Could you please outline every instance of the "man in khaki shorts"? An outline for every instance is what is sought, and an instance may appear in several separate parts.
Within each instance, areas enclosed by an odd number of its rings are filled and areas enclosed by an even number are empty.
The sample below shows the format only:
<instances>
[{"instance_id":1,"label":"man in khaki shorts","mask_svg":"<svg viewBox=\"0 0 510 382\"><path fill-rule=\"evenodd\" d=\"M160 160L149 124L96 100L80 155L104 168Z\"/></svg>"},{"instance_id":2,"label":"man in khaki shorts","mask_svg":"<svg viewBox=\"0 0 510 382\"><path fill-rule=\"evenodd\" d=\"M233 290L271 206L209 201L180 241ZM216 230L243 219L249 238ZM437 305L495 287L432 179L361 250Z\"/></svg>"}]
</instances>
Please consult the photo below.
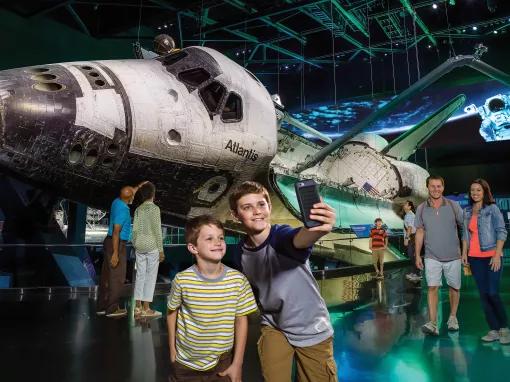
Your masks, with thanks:
<instances>
[{"instance_id":1,"label":"man in khaki shorts","mask_svg":"<svg viewBox=\"0 0 510 382\"><path fill-rule=\"evenodd\" d=\"M419 254L425 242L425 274L428 287L428 298L429 322L422 326L422 331L427 334L434 335L439 335L437 319L438 299L438 291L442 284L442 276L444 275L449 287L450 315L447 324L449 330L459 330L459 325L456 316L460 297L461 277L461 260L460 243L458 235L458 227L462 227L463 219L463 212L458 203L447 199L443 197L444 185L444 178L432 175L427 178L426 183L429 194L428 200L419 205L416 211L415 224L416 228L415 245L415 253ZM418 269L423 270L424 266L420 256L416 256L416 265Z\"/></svg>"}]
</instances>

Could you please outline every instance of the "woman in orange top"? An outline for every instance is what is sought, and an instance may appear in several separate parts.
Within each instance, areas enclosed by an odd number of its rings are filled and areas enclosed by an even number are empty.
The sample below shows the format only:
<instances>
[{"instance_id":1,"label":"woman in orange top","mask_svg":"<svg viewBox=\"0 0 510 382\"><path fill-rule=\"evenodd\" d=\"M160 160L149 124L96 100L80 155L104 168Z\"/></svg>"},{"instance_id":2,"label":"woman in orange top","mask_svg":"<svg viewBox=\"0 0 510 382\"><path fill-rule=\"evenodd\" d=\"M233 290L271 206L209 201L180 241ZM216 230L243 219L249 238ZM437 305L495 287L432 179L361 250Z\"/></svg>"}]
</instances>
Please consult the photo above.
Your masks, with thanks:
<instances>
[{"instance_id":1,"label":"woman in orange top","mask_svg":"<svg viewBox=\"0 0 510 382\"><path fill-rule=\"evenodd\" d=\"M488 334L482 337L483 341L490 342L499 340L503 344L510 344L510 332L508 325L507 316L501 299L499 295L499 288L502 271L502 263L503 247L507 234L503 217L493 198L489 185L484 179L476 179L471 183L469 195L470 205L465 209L464 216L462 260L465 266L469 264L479 290L482 305L490 330Z\"/></svg>"}]
</instances>

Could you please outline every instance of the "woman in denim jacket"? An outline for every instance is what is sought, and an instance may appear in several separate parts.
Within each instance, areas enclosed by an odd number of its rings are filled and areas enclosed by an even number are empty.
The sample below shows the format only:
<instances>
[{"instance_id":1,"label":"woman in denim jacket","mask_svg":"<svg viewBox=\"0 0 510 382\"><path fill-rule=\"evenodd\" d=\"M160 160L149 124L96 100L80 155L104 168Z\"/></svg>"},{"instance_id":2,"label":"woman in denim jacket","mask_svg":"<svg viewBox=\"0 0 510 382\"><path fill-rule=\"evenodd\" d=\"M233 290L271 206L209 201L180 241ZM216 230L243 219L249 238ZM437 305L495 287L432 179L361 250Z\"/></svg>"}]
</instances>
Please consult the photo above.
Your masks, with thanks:
<instances>
[{"instance_id":1,"label":"woman in denim jacket","mask_svg":"<svg viewBox=\"0 0 510 382\"><path fill-rule=\"evenodd\" d=\"M501 299L499 295L499 288L502 270L502 263L503 247L507 234L503 217L493 198L489 185L484 179L476 179L471 183L469 197L470 204L465 210L464 214L462 248L462 260L465 266L469 264L479 290L482 305L490 330L487 335L482 337L483 341L490 342L499 340L503 344L510 344L510 330L508 329L507 316Z\"/></svg>"}]
</instances>

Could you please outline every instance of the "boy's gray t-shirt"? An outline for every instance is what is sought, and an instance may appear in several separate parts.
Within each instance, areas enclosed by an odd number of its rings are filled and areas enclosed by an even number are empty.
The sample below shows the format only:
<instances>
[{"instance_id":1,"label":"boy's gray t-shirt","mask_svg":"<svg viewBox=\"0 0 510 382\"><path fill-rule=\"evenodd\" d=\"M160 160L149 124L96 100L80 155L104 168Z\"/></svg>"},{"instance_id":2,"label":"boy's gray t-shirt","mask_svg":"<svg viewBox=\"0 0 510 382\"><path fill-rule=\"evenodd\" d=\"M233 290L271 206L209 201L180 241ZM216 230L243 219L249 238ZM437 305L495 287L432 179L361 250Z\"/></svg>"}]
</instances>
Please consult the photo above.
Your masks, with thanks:
<instances>
[{"instance_id":1,"label":"boy's gray t-shirt","mask_svg":"<svg viewBox=\"0 0 510 382\"><path fill-rule=\"evenodd\" d=\"M461 259L460 242L457 229L462 227L463 219L463 210L457 202L444 198L441 206L438 210L431 206L428 200L419 205L416 211L415 222L415 227L424 229L425 258L430 258L442 262L446 262Z\"/></svg>"},{"instance_id":2,"label":"boy's gray t-shirt","mask_svg":"<svg viewBox=\"0 0 510 382\"><path fill-rule=\"evenodd\" d=\"M296 249L293 244L293 238L299 230L286 225L273 225L269 235L265 242L257 248L249 248L244 245L244 241L240 243L240 249L234 259L236 266L244 273L251 284L256 298L260 306L262 320L262 324L271 326L283 332L291 345L298 347L313 346L334 335L325 301L320 294L318 285L311 271L308 260L311 253L311 248L303 249Z\"/></svg>"}]
</instances>

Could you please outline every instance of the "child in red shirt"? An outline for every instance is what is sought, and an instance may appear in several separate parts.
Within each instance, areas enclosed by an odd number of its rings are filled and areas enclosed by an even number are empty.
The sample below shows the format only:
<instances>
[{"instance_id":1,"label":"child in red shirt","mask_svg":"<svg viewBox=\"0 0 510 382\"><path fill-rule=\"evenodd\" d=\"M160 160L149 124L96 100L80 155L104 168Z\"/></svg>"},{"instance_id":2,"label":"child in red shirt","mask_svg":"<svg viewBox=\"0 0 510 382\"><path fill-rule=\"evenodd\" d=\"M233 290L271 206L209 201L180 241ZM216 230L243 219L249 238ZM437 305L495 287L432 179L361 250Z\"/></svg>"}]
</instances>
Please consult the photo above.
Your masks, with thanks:
<instances>
[{"instance_id":1,"label":"child in red shirt","mask_svg":"<svg viewBox=\"0 0 510 382\"><path fill-rule=\"evenodd\" d=\"M369 247L372 252L373 262L376 273L376 278L384 278L383 272L384 262L384 258L385 250L387 247L388 242L388 238L386 230L382 228L383 222L381 218L377 218L374 222L375 223L375 227L371 229L370 234Z\"/></svg>"}]
</instances>

